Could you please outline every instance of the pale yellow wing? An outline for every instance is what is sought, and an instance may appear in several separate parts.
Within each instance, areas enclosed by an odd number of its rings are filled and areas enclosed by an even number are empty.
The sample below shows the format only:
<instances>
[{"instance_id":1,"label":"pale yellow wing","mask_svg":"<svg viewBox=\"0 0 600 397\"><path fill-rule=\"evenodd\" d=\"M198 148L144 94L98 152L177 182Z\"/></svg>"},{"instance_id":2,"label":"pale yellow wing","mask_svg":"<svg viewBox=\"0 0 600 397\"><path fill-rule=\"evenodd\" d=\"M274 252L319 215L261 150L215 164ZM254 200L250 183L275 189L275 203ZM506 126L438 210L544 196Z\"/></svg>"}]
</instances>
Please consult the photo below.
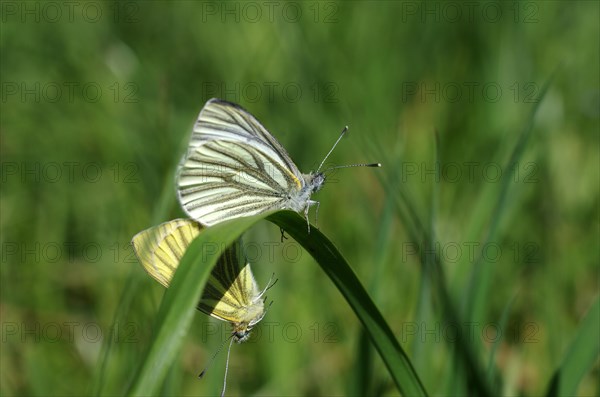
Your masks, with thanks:
<instances>
[{"instance_id":1,"label":"pale yellow wing","mask_svg":"<svg viewBox=\"0 0 600 397\"><path fill-rule=\"evenodd\" d=\"M175 271L188 246L203 228L198 223L185 219L176 219L152 228L144 230L133 237L132 244L139 261L150 276L166 287L168 287Z\"/></svg>"},{"instance_id":2,"label":"pale yellow wing","mask_svg":"<svg viewBox=\"0 0 600 397\"><path fill-rule=\"evenodd\" d=\"M264 307L260 292L251 270L250 264L246 263L241 248L241 244L235 244L223 253L211 274L198 306L199 309L215 317L234 323L254 324L259 321L264 313Z\"/></svg>"},{"instance_id":3,"label":"pale yellow wing","mask_svg":"<svg viewBox=\"0 0 600 397\"><path fill-rule=\"evenodd\" d=\"M242 251L241 242L238 241L223 252L212 272L198 304L198 309L216 318L234 323L242 323L252 326L261 319L264 314L264 305L255 279ZM190 219L176 219L138 233L132 240L132 244L138 259L148 274L167 288L180 261L191 242L202 230L202 225Z\"/></svg>"}]
</instances>

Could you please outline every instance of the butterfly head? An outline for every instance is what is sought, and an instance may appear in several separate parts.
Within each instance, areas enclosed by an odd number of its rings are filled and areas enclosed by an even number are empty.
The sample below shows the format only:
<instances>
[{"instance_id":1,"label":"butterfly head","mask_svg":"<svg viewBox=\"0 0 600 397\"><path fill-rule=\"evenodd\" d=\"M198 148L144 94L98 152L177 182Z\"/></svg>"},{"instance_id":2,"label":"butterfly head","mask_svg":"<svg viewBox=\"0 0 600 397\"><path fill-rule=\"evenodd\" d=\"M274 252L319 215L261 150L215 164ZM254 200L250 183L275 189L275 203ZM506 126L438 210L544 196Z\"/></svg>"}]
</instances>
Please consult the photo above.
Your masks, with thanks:
<instances>
[{"instance_id":1,"label":"butterfly head","mask_svg":"<svg viewBox=\"0 0 600 397\"><path fill-rule=\"evenodd\" d=\"M255 325L263 318L267 311L261 310L261 313L249 321L241 321L243 322L232 323L233 330L232 331L232 338L238 343L246 342L249 338L252 330Z\"/></svg>"},{"instance_id":2,"label":"butterfly head","mask_svg":"<svg viewBox=\"0 0 600 397\"><path fill-rule=\"evenodd\" d=\"M251 333L252 327L247 325L248 324L235 324L232 332L232 336L234 340L238 343L246 342L249 338Z\"/></svg>"},{"instance_id":3,"label":"butterfly head","mask_svg":"<svg viewBox=\"0 0 600 397\"><path fill-rule=\"evenodd\" d=\"M310 172L308 180L309 178L308 184L310 187L311 194L314 193L318 192L323 186L326 178L323 172L311 173L313 172Z\"/></svg>"}]
</instances>

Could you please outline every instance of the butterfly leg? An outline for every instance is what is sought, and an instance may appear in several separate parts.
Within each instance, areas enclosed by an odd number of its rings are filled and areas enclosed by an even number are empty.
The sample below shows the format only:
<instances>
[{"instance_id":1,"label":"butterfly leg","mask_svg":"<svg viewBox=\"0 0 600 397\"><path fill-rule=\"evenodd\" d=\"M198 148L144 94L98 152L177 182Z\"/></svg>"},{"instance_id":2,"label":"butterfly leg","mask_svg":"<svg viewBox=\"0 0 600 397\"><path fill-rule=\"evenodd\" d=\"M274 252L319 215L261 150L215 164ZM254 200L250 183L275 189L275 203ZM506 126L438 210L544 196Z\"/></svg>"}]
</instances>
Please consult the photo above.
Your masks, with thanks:
<instances>
[{"instance_id":1,"label":"butterfly leg","mask_svg":"<svg viewBox=\"0 0 600 397\"><path fill-rule=\"evenodd\" d=\"M280 228L281 236L281 243L283 243L284 239L286 239L289 237L285 236L285 230L282 228Z\"/></svg>"},{"instance_id":2,"label":"butterfly leg","mask_svg":"<svg viewBox=\"0 0 600 397\"><path fill-rule=\"evenodd\" d=\"M310 202L311 204L310 200L309 203L306 207L304 211L305 218L307 222L308 234L310 234L310 229L309 214Z\"/></svg>"},{"instance_id":3,"label":"butterfly leg","mask_svg":"<svg viewBox=\"0 0 600 397\"><path fill-rule=\"evenodd\" d=\"M315 225L318 229L318 211L320 204L320 202L311 200L309 200L305 210L305 216L307 220L307 223L309 223L308 212L309 208L314 205L316 205L315 218ZM309 234L310 232L310 223L309 225Z\"/></svg>"},{"instance_id":4,"label":"butterfly leg","mask_svg":"<svg viewBox=\"0 0 600 397\"><path fill-rule=\"evenodd\" d=\"M318 211L320 206L320 202L316 201L314 203L316 204L315 217L315 225L318 229Z\"/></svg>"}]
</instances>

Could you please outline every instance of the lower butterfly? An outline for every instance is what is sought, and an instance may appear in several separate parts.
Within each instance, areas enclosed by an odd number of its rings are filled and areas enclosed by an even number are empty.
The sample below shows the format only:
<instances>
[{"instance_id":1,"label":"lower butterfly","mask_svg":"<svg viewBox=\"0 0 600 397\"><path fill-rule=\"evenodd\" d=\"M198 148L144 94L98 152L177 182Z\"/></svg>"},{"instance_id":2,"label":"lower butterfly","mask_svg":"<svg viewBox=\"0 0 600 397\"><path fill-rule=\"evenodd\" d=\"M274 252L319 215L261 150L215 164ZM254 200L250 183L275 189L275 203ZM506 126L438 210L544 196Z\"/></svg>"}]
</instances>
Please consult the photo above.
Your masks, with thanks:
<instances>
[{"instance_id":1,"label":"lower butterfly","mask_svg":"<svg viewBox=\"0 0 600 397\"><path fill-rule=\"evenodd\" d=\"M346 132L347 126L316 171L308 174L302 174L282 146L255 117L238 105L214 98L205 103L194 126L188 150L179 167L177 184L178 198L184 210L190 217L207 226L234 218L254 215L273 210L289 209L298 212L303 212L308 224L308 211L311 206L316 205L318 210L319 202L311 200L311 195L321 189L329 172L339 168L363 166L370 167L379 167L380 163L368 164L358 164L334 167L321 171L326 160Z\"/></svg>"},{"instance_id":2,"label":"lower butterfly","mask_svg":"<svg viewBox=\"0 0 600 397\"><path fill-rule=\"evenodd\" d=\"M248 339L252 329L264 316L266 312L263 295L273 284L269 284L264 290L260 291L254 277L249 264L246 260L241 248L241 244L238 240L232 247L225 250L219 259L210 276L197 307L201 311L220 320L229 322L232 326L230 348L233 341L240 343ZM203 227L195 221L186 219L176 219L143 231L134 236L132 240L132 245L139 261L149 275L164 286L168 288L182 257L191 243L202 231ZM229 353L228 352L226 370L228 369ZM224 382L223 393L225 389Z\"/></svg>"}]
</instances>

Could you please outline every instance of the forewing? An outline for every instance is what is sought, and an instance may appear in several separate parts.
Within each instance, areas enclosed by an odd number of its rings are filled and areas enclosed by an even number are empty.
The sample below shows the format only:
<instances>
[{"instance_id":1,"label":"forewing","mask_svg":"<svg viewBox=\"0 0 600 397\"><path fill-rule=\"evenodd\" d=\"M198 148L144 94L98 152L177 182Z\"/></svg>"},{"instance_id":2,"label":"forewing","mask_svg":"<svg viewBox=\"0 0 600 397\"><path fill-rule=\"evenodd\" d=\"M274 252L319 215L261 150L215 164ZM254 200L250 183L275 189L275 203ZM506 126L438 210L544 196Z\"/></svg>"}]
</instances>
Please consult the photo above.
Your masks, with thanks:
<instances>
[{"instance_id":1,"label":"forewing","mask_svg":"<svg viewBox=\"0 0 600 397\"><path fill-rule=\"evenodd\" d=\"M184 219L176 219L143 231L134 236L132 240L132 244L139 261L142 265L149 275L166 287L168 287L175 271L188 246L191 242L201 231L201 226L195 221Z\"/></svg>"},{"instance_id":2,"label":"forewing","mask_svg":"<svg viewBox=\"0 0 600 397\"><path fill-rule=\"evenodd\" d=\"M179 200L188 215L205 225L210 225L233 218L258 214L273 209L282 209L291 196L302 189L305 180L284 149L270 133L249 113L237 105L217 99L210 99L202 110L194 127L188 151L180 165L177 186Z\"/></svg>"},{"instance_id":3,"label":"forewing","mask_svg":"<svg viewBox=\"0 0 600 397\"><path fill-rule=\"evenodd\" d=\"M262 146L238 140L211 140L197 146L187 157L180 168L177 187L179 200L187 214L201 223L209 226L222 221L243 216L250 216L274 209L283 209L290 196L297 193L302 187L300 180L284 165L271 156L272 152L263 150Z\"/></svg>"},{"instance_id":4,"label":"forewing","mask_svg":"<svg viewBox=\"0 0 600 397\"><path fill-rule=\"evenodd\" d=\"M256 118L240 106L214 97L206 103L200 113L192 134L189 147L191 151L205 142L211 140L223 140L252 143L258 146L283 167L289 169L300 180L301 174L283 147L262 125Z\"/></svg>"}]
</instances>

